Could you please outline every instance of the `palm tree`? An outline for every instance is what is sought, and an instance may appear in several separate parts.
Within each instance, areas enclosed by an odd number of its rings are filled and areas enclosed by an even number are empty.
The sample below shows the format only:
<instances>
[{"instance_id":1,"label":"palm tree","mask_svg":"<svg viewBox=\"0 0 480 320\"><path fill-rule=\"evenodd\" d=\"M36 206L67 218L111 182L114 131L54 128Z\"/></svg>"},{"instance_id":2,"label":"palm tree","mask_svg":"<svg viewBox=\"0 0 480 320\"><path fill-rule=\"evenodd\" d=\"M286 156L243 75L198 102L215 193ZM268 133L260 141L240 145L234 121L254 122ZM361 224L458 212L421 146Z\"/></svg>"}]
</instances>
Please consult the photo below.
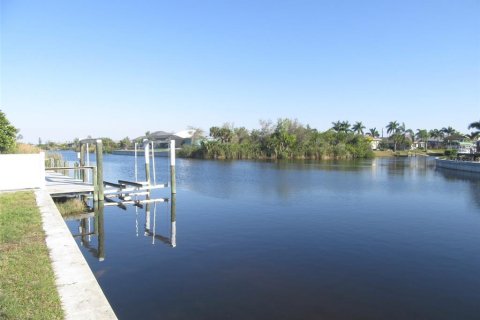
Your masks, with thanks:
<instances>
[{"instance_id":1,"label":"palm tree","mask_svg":"<svg viewBox=\"0 0 480 320\"><path fill-rule=\"evenodd\" d=\"M350 124L348 121L335 121L337 122L332 122L332 129L338 133L341 132L349 133L351 125Z\"/></svg>"},{"instance_id":2,"label":"palm tree","mask_svg":"<svg viewBox=\"0 0 480 320\"><path fill-rule=\"evenodd\" d=\"M386 126L387 130L387 134L393 133L392 134L396 133L397 130L399 126L399 123L396 121L392 121Z\"/></svg>"},{"instance_id":3,"label":"palm tree","mask_svg":"<svg viewBox=\"0 0 480 320\"><path fill-rule=\"evenodd\" d=\"M366 128L361 121L357 121L352 127L353 132L358 134L363 135L363 129L365 129Z\"/></svg>"},{"instance_id":4,"label":"palm tree","mask_svg":"<svg viewBox=\"0 0 480 320\"><path fill-rule=\"evenodd\" d=\"M450 136L456 133L456 130L450 126L446 128L445 127L441 129L442 132L446 134L448 135L446 136Z\"/></svg>"},{"instance_id":5,"label":"palm tree","mask_svg":"<svg viewBox=\"0 0 480 320\"><path fill-rule=\"evenodd\" d=\"M469 124L468 129L477 129L477 131L472 132L472 139L474 139L480 135L480 121L476 121Z\"/></svg>"},{"instance_id":6,"label":"palm tree","mask_svg":"<svg viewBox=\"0 0 480 320\"><path fill-rule=\"evenodd\" d=\"M335 121L337 122L332 122L332 129L337 132L339 132L341 130L342 124L340 121Z\"/></svg>"},{"instance_id":7,"label":"palm tree","mask_svg":"<svg viewBox=\"0 0 480 320\"><path fill-rule=\"evenodd\" d=\"M342 121L341 124L341 131L344 131L342 132L348 133L350 130L351 124L347 121Z\"/></svg>"},{"instance_id":8,"label":"palm tree","mask_svg":"<svg viewBox=\"0 0 480 320\"><path fill-rule=\"evenodd\" d=\"M479 136L480 138L480 131L475 131L477 132L473 132L469 134L466 134L465 137L470 139L471 140L475 141Z\"/></svg>"},{"instance_id":9,"label":"palm tree","mask_svg":"<svg viewBox=\"0 0 480 320\"><path fill-rule=\"evenodd\" d=\"M416 138L424 142L425 152L427 152L428 137L429 137L428 131L425 129L417 129Z\"/></svg>"},{"instance_id":10,"label":"palm tree","mask_svg":"<svg viewBox=\"0 0 480 320\"><path fill-rule=\"evenodd\" d=\"M386 126L387 130L387 134L391 134L392 135L389 137L393 137L394 143L394 152L396 152L398 131L400 126L399 127L399 123L396 121L392 121Z\"/></svg>"},{"instance_id":11,"label":"palm tree","mask_svg":"<svg viewBox=\"0 0 480 320\"><path fill-rule=\"evenodd\" d=\"M372 137L375 138L380 136L379 133L376 128L373 128L369 129L369 132Z\"/></svg>"}]
</instances>

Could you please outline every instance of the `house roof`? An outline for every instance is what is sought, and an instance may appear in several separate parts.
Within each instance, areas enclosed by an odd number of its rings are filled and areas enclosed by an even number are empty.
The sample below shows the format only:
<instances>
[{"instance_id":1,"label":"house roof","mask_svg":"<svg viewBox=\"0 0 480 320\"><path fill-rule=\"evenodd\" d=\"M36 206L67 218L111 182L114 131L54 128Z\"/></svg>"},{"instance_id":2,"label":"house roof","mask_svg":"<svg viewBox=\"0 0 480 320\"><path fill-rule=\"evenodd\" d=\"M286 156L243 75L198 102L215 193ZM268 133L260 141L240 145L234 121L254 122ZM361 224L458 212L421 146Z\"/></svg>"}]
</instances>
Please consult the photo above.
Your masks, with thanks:
<instances>
[{"instance_id":1,"label":"house roof","mask_svg":"<svg viewBox=\"0 0 480 320\"><path fill-rule=\"evenodd\" d=\"M182 130L184 131L180 131L176 133L175 132L175 136L185 139L190 138L192 138L195 132L195 130Z\"/></svg>"}]
</instances>

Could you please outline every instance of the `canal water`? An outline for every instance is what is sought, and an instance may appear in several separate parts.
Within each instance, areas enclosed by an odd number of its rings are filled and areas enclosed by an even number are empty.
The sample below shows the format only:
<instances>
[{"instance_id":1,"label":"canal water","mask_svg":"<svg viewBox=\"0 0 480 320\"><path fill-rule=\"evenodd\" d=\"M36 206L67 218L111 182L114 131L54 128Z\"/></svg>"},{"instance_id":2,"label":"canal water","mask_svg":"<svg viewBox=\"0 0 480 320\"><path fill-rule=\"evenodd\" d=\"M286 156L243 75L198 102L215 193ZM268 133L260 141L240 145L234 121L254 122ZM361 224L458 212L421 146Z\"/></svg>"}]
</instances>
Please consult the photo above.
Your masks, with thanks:
<instances>
[{"instance_id":1,"label":"canal water","mask_svg":"<svg viewBox=\"0 0 480 320\"><path fill-rule=\"evenodd\" d=\"M100 237L93 235L75 238L119 319L480 319L480 176L445 170L436 170L431 159L419 158L381 158L357 161L301 162L281 162L177 160L176 216L171 217L171 202L140 208L128 206L126 210L116 207L104 207ZM134 179L134 158L130 156L104 155L105 180ZM169 180L167 158L156 158L157 182ZM85 222L71 220L66 222L74 235L85 229ZM167 190L157 190L153 197L170 197ZM65 153L65 157L73 161L74 153Z\"/></svg>"}]
</instances>

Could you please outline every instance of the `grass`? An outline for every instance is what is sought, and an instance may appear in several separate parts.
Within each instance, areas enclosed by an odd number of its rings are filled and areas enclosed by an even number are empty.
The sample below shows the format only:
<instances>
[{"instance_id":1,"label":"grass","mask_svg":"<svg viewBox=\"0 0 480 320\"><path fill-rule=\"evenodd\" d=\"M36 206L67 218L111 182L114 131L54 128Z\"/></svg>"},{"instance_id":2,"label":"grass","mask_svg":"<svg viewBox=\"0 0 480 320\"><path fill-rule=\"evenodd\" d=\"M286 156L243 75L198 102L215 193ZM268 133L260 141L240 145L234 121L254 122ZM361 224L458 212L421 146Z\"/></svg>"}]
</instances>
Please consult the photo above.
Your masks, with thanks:
<instances>
[{"instance_id":1,"label":"grass","mask_svg":"<svg viewBox=\"0 0 480 320\"><path fill-rule=\"evenodd\" d=\"M375 157L393 157L394 155L393 151L391 150L373 150Z\"/></svg>"},{"instance_id":2,"label":"grass","mask_svg":"<svg viewBox=\"0 0 480 320\"><path fill-rule=\"evenodd\" d=\"M398 151L395 153L391 150L375 150L374 153L375 157L387 157L400 156L417 155L439 156L443 156L445 150L443 149L428 149L428 153L425 153L424 149L417 149L415 150L406 150Z\"/></svg>"},{"instance_id":3,"label":"grass","mask_svg":"<svg viewBox=\"0 0 480 320\"><path fill-rule=\"evenodd\" d=\"M29 144L21 143L17 143L15 153L20 154L37 154L42 151L41 149L36 146Z\"/></svg>"},{"instance_id":4,"label":"grass","mask_svg":"<svg viewBox=\"0 0 480 320\"><path fill-rule=\"evenodd\" d=\"M54 281L54 275L45 241L45 236L42 228L40 212L36 204L33 192L0 193L0 280L0 319L63 319L63 313L57 290Z\"/></svg>"},{"instance_id":5,"label":"grass","mask_svg":"<svg viewBox=\"0 0 480 320\"><path fill-rule=\"evenodd\" d=\"M86 212L87 207L86 206L84 202L77 198L72 198L74 199L68 199L64 201L56 201L55 203L58 209L62 216Z\"/></svg>"}]
</instances>

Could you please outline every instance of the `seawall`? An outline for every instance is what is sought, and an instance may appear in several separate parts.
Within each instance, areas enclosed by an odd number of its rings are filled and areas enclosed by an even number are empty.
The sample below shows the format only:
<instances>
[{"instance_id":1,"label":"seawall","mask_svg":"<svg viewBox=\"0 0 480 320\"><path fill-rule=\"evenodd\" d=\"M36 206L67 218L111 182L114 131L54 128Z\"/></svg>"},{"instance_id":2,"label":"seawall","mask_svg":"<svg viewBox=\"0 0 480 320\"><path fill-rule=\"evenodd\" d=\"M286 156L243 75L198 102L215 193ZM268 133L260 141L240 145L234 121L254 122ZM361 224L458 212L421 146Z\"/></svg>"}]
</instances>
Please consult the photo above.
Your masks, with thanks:
<instances>
[{"instance_id":1,"label":"seawall","mask_svg":"<svg viewBox=\"0 0 480 320\"><path fill-rule=\"evenodd\" d=\"M48 192L43 189L37 189L35 192L37 202L42 218L43 227L46 237L45 241L48 248L55 277L56 284L65 315L65 319L70 320L99 319L112 320L116 320L117 318L88 264L82 254L71 233Z\"/></svg>"},{"instance_id":2,"label":"seawall","mask_svg":"<svg viewBox=\"0 0 480 320\"><path fill-rule=\"evenodd\" d=\"M436 167L462 171L480 173L480 162L462 161L448 160L440 159L436 159Z\"/></svg>"}]
</instances>

